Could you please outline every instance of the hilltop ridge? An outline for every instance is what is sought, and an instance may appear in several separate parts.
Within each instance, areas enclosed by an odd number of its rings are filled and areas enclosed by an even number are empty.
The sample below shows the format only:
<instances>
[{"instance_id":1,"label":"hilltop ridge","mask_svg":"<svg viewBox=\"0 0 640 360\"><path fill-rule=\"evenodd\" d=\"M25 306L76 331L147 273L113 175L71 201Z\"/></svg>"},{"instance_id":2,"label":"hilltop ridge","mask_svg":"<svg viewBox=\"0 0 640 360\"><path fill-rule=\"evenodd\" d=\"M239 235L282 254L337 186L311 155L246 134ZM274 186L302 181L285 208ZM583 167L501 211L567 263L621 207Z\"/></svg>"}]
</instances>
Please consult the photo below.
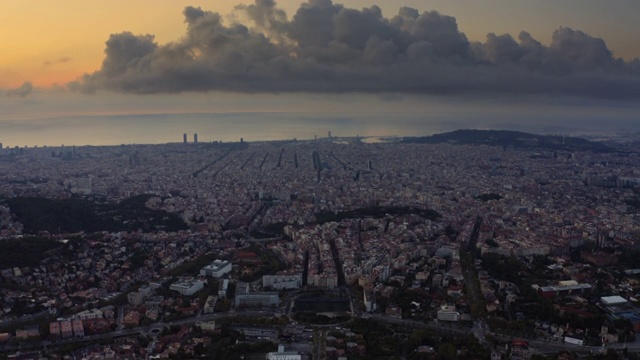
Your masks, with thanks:
<instances>
[{"instance_id":1,"label":"hilltop ridge","mask_svg":"<svg viewBox=\"0 0 640 360\"><path fill-rule=\"evenodd\" d=\"M423 137L407 137L403 138L403 142L408 143L422 143L431 144L448 143L457 144L480 145L499 146L521 148L537 148L551 150L578 151L590 151L604 153L617 152L618 150L604 144L578 137L574 137L555 135L541 135L509 130L487 130L464 129Z\"/></svg>"}]
</instances>

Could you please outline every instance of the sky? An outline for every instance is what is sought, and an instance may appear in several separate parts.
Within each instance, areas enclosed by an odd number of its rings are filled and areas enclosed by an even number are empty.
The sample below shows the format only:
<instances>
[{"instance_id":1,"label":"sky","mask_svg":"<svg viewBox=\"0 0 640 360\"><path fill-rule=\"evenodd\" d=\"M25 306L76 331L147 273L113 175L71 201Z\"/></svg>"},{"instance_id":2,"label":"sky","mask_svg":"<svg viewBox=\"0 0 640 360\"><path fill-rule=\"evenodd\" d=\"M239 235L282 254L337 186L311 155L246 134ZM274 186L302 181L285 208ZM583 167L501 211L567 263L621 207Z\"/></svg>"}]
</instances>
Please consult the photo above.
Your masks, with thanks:
<instances>
[{"instance_id":1,"label":"sky","mask_svg":"<svg viewBox=\"0 0 640 360\"><path fill-rule=\"evenodd\" d=\"M129 116L142 133L153 115L174 116L174 123L180 114L244 114L245 119L261 114L317 114L318 122L359 117L374 114L402 115L417 121L426 114L429 119L473 126L474 113L482 126L493 126L483 118L522 118L520 126L544 123L557 128L580 129L579 114L590 116L589 124L618 119L617 129L633 127L640 96L640 32L634 17L640 12L640 2L633 0L397 0L319 0L169 1L133 0L88 1L80 0L3 0L0 4L0 109L0 143L13 144L75 142L73 131L53 136L51 130L66 127L71 119L87 126L82 141L98 144L119 142L93 135L92 126L112 116ZM364 133L390 130L382 120ZM169 133L157 136L157 142L171 139ZM437 127L433 122L423 130L428 133ZM528 116L518 116L527 108ZM151 136L140 140L154 142Z\"/></svg>"}]
</instances>

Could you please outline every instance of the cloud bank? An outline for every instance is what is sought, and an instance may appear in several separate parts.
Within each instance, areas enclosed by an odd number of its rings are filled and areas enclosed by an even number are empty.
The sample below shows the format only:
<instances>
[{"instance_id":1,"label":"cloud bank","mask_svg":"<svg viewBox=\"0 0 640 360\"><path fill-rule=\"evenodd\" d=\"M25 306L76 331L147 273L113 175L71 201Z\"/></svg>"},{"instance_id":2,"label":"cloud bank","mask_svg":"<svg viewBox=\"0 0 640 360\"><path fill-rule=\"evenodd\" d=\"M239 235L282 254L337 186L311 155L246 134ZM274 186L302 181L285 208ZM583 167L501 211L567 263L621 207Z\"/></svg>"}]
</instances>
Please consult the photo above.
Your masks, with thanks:
<instances>
[{"instance_id":1,"label":"cloud bank","mask_svg":"<svg viewBox=\"0 0 640 360\"><path fill-rule=\"evenodd\" d=\"M17 97L24 98L30 95L33 91L33 87L32 83L27 81L28 82L25 82L20 86L16 88L12 89L6 91L5 94L7 97Z\"/></svg>"},{"instance_id":2,"label":"cloud bank","mask_svg":"<svg viewBox=\"0 0 640 360\"><path fill-rule=\"evenodd\" d=\"M105 57L100 69L71 84L73 88L89 92L100 90L143 94L194 91L273 92L333 92L448 94L480 93L497 94L556 94L597 98L626 99L640 98L640 59L627 62L614 57L603 40L569 28L560 28L554 31L550 45L544 45L524 31L515 39L510 35L488 34L484 42L470 42L458 28L456 18L433 11L421 12L404 6L394 17L385 18L378 6L358 10L345 7L330 0L310 0L302 5L291 18L272 0L256 0L254 4L237 6L234 20L227 25L220 14L188 6L182 11L188 29L179 41L159 45L152 35L137 35L127 32L112 34L106 43Z\"/></svg>"}]
</instances>

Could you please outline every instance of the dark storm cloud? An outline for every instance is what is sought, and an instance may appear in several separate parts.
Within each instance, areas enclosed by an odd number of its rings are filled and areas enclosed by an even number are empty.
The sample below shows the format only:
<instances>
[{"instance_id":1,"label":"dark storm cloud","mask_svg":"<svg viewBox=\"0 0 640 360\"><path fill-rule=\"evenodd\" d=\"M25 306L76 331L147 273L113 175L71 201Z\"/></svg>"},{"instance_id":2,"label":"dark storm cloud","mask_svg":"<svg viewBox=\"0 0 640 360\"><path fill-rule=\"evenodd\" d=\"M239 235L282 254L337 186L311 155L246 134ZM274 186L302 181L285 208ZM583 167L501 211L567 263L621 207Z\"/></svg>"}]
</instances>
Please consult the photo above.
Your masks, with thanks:
<instances>
[{"instance_id":1,"label":"dark storm cloud","mask_svg":"<svg viewBox=\"0 0 640 360\"><path fill-rule=\"evenodd\" d=\"M249 5L245 5L243 4L236 6L236 10L242 11L261 29L269 29L273 27L279 27L279 25L285 23L287 18L286 13L282 10L277 8L275 0L255 0L255 4Z\"/></svg>"},{"instance_id":2,"label":"dark storm cloud","mask_svg":"<svg viewBox=\"0 0 640 360\"><path fill-rule=\"evenodd\" d=\"M19 87L14 89L8 90L5 93L6 96L11 97L19 97L23 98L28 96L32 93L33 89L33 86L31 82L25 82Z\"/></svg>"},{"instance_id":3,"label":"dark storm cloud","mask_svg":"<svg viewBox=\"0 0 640 360\"><path fill-rule=\"evenodd\" d=\"M415 9L404 7L393 17L385 18L378 6L358 10L347 8L330 0L310 0L302 5L290 19L273 0L256 0L254 4L236 6L236 18L248 19L244 25L238 21L226 25L219 14L192 7L185 8L183 13L187 27L186 33L179 41L162 45L156 43L152 35L137 35L127 32L112 35L106 43L105 58L100 70L87 75L71 86L87 91L102 89L136 93L163 93L218 90L244 92L314 92L483 93L549 93L604 98L640 98L640 63L637 59L628 63L614 57L603 40L569 28L559 28L553 34L551 44L547 47L523 31L515 40L511 35L488 34L485 42L470 42L458 28L455 18L431 11L421 13Z\"/></svg>"}]
</instances>

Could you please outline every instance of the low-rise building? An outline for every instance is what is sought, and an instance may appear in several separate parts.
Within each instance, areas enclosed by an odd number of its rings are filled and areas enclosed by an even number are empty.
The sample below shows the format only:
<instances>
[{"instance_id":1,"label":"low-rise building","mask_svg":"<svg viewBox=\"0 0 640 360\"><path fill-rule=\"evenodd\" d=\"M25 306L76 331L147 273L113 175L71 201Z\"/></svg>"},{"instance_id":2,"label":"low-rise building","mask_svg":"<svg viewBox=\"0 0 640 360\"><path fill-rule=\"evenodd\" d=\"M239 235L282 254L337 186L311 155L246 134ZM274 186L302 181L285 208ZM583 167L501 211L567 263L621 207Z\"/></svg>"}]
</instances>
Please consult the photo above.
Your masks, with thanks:
<instances>
[{"instance_id":1,"label":"low-rise building","mask_svg":"<svg viewBox=\"0 0 640 360\"><path fill-rule=\"evenodd\" d=\"M211 320L212 321L201 322L197 322L196 325L198 327L202 330L205 331L215 331L216 327L216 325L215 321Z\"/></svg>"},{"instance_id":2,"label":"low-rise building","mask_svg":"<svg viewBox=\"0 0 640 360\"><path fill-rule=\"evenodd\" d=\"M60 328L60 333L63 339L64 338L69 338L73 337L73 328L71 320L61 320L60 322L59 320Z\"/></svg>"},{"instance_id":3,"label":"low-rise building","mask_svg":"<svg viewBox=\"0 0 640 360\"><path fill-rule=\"evenodd\" d=\"M210 277L219 278L232 271L232 265L229 261L223 260L215 260L212 264L208 265L201 269L200 275Z\"/></svg>"},{"instance_id":4,"label":"low-rise building","mask_svg":"<svg viewBox=\"0 0 640 360\"><path fill-rule=\"evenodd\" d=\"M442 321L458 321L460 318L460 313L456 310L455 306L449 305L442 305L440 309L438 310L437 315L437 320Z\"/></svg>"},{"instance_id":5,"label":"low-rise building","mask_svg":"<svg viewBox=\"0 0 640 360\"><path fill-rule=\"evenodd\" d=\"M72 326L74 335L77 337L84 337L85 335L84 328L82 320L78 319L74 319L72 322Z\"/></svg>"},{"instance_id":6,"label":"low-rise building","mask_svg":"<svg viewBox=\"0 0 640 360\"><path fill-rule=\"evenodd\" d=\"M278 351L276 352L271 352L266 355L266 359L269 360L301 360L302 358L300 354L298 352L294 351L285 351L285 349L284 345L279 345L278 347Z\"/></svg>"},{"instance_id":7,"label":"low-rise building","mask_svg":"<svg viewBox=\"0 0 640 360\"><path fill-rule=\"evenodd\" d=\"M263 287L270 287L277 290L288 289L299 289L302 285L302 274L289 274L287 275L264 275L262 278L262 283Z\"/></svg>"},{"instance_id":8,"label":"low-rise building","mask_svg":"<svg viewBox=\"0 0 640 360\"><path fill-rule=\"evenodd\" d=\"M40 336L40 331L38 326L33 326L26 329L20 330L16 330L16 339L21 340L23 340Z\"/></svg>"},{"instance_id":9,"label":"low-rise building","mask_svg":"<svg viewBox=\"0 0 640 360\"><path fill-rule=\"evenodd\" d=\"M54 322L50 322L49 328L49 332L50 336L57 337L61 336L60 325L59 321L52 321Z\"/></svg>"},{"instance_id":10,"label":"low-rise building","mask_svg":"<svg viewBox=\"0 0 640 360\"><path fill-rule=\"evenodd\" d=\"M169 289L176 291L185 296L190 296L203 289L205 282L199 279L185 278L187 279L182 279L171 285Z\"/></svg>"},{"instance_id":11,"label":"low-rise building","mask_svg":"<svg viewBox=\"0 0 640 360\"><path fill-rule=\"evenodd\" d=\"M592 286L587 283L578 283L574 281L562 281L557 284L559 285L551 286L541 286L534 285L534 289L538 289L537 290L541 297L549 298L553 298L559 296L563 296L576 294L580 294L592 291Z\"/></svg>"},{"instance_id":12,"label":"low-rise building","mask_svg":"<svg viewBox=\"0 0 640 360\"><path fill-rule=\"evenodd\" d=\"M276 292L250 292L249 285L248 283L238 283L236 290L235 301L235 307L243 306L254 307L277 306L279 303L279 294Z\"/></svg>"},{"instance_id":13,"label":"low-rise building","mask_svg":"<svg viewBox=\"0 0 640 360\"><path fill-rule=\"evenodd\" d=\"M77 318L81 320L96 319L102 319L104 316L103 311L102 311L98 309L89 309L91 310L87 310L77 313L74 318Z\"/></svg>"}]
</instances>

